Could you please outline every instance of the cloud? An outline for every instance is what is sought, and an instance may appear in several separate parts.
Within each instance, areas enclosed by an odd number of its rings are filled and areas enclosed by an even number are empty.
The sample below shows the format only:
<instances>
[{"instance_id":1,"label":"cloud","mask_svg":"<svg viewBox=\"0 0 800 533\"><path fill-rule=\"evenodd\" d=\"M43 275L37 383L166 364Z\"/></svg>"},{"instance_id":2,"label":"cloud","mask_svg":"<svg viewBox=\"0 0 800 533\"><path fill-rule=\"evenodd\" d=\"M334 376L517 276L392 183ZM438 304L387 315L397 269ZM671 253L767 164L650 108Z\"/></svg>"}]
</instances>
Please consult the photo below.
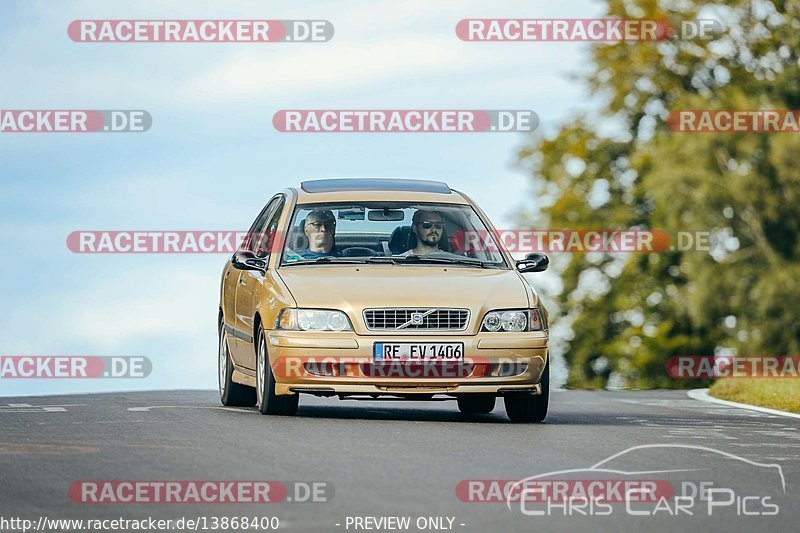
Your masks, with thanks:
<instances>
[{"instance_id":1,"label":"cloud","mask_svg":"<svg viewBox=\"0 0 800 533\"><path fill-rule=\"evenodd\" d=\"M223 256L89 256L70 254L63 242L70 231L81 229L208 229L246 229L273 191L310 176L355 175L437 176L473 196L498 225L525 196L526 175L511 168L522 135L290 136L272 132L270 118L276 109L336 106L342 108L440 108L533 109L552 125L585 96L584 89L564 79L564 74L583 67L585 45L577 43L466 43L455 38L455 24L463 17L593 17L599 4L583 2L568 5L520 0L486 3L449 0L285 2L229 1L108 2L104 0L67 2L17 1L0 24L0 99L4 108L148 109L154 116L154 127L144 135L4 136L0 148L5 184L0 196L0 245L13 256L0 267L6 310L0 329L0 353L146 355L154 360L154 377L129 387L213 386L216 307ZM69 21L82 18L218 18L325 19L332 21L337 32L331 42L322 44L86 44L70 42L66 32Z\"/></svg>"},{"instance_id":2,"label":"cloud","mask_svg":"<svg viewBox=\"0 0 800 533\"><path fill-rule=\"evenodd\" d=\"M531 95L531 85L515 80L522 73L534 83L560 73L563 65L575 63L585 46L575 43L464 43L455 37L454 26L460 18L513 12L518 16L548 16L547 11L533 9L528 1L505 2L490 9L454 1L434 3L415 1L343 2L313 4L302 10L272 4L268 14L260 10L257 16L272 18L319 18L333 21L337 34L329 43L227 44L102 44L74 43L66 37L67 23L76 18L192 18L216 16L254 18L251 2L228 2L224 11L214 4L175 4L168 9L145 2L111 8L104 1L67 4L32 2L20 17L19 25L0 32L2 48L26 49L25 57L6 53L0 56L6 72L27 82L7 85L0 92L5 106L35 103L42 107L67 104L100 107L125 104L146 107L195 109L202 104L254 105L301 99L324 102L350 96L353 90L381 95L397 98L432 98L464 79L477 86L507 80L505 94ZM537 85L535 90L547 92L551 83ZM579 5L572 10L586 15ZM391 95L391 84L398 88Z\"/></svg>"}]
</instances>

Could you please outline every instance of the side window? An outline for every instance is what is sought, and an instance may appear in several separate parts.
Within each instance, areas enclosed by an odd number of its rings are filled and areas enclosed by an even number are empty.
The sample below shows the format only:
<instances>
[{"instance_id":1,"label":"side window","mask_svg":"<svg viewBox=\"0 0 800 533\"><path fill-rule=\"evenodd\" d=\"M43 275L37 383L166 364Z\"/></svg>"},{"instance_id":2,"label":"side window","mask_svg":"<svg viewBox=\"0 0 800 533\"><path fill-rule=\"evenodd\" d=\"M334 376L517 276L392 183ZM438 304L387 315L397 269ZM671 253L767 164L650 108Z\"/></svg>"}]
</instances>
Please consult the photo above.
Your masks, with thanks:
<instances>
[{"instance_id":1,"label":"side window","mask_svg":"<svg viewBox=\"0 0 800 533\"><path fill-rule=\"evenodd\" d=\"M260 257L267 257L272 253L275 240L279 232L278 224L285 204L284 198L280 196L277 200L274 210L270 210L268 216L268 220L263 230L258 236L254 249L254 253Z\"/></svg>"},{"instance_id":2,"label":"side window","mask_svg":"<svg viewBox=\"0 0 800 533\"><path fill-rule=\"evenodd\" d=\"M241 245L241 249L244 250L254 251L254 244L261 233L267 221L278 202L282 200L282 198L274 198L265 207L258 216L250 228Z\"/></svg>"}]
</instances>

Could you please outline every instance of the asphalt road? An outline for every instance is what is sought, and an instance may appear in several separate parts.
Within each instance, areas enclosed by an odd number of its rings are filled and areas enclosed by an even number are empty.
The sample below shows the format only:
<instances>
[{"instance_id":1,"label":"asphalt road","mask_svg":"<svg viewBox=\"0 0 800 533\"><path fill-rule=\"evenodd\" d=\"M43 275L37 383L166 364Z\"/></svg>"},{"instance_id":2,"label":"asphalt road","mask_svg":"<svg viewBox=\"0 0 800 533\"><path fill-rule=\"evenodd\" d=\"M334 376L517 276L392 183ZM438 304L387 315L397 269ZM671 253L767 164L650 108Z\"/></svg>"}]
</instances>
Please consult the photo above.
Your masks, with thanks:
<instances>
[{"instance_id":1,"label":"asphalt road","mask_svg":"<svg viewBox=\"0 0 800 533\"><path fill-rule=\"evenodd\" d=\"M468 420L459 415L454 402L368 402L302 397L298 417L263 417L253 409L222 408L214 391L182 391L19 398L0 398L0 517L86 519L275 516L285 531L394 531L390 522L355 522L355 517L410 517L409 531L525 531L544 530L659 531L663 530L762 531L795 530L800 514L800 421L695 401L678 391L632 392L553 392L550 416L545 424L519 425L507 423L500 400L492 414ZM456 489L462 480L517 480L538 475L545 479L598 479L612 475L616 479L668 480L685 491L704 483L732 491L715 493L712 504L698 498L678 515L669 512L671 498L655 516L631 516L630 511L653 512L656 503L617 503L595 511L553 506L545 516L529 514L545 508L543 503L510 503L461 501ZM328 483L329 501L313 503L284 502L269 504L81 504L68 497L70 485L81 480L277 480L293 491L295 481ZM442 524L419 522L420 517L442 517ZM598 464L614 473L582 470ZM744 512L776 513L769 516L743 516ZM571 475L550 473L576 469ZM479 490L472 497L488 494Z\"/></svg>"}]
</instances>

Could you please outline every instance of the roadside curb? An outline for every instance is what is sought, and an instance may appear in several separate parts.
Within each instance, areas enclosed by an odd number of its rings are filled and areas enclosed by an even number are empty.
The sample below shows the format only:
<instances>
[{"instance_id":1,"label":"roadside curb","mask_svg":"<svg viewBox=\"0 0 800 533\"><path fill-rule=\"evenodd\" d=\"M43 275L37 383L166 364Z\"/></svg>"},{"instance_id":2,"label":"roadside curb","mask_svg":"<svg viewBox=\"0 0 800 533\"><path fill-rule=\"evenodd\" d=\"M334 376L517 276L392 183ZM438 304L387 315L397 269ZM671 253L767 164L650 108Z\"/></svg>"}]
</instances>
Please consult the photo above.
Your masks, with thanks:
<instances>
[{"instance_id":1,"label":"roadside curb","mask_svg":"<svg viewBox=\"0 0 800 533\"><path fill-rule=\"evenodd\" d=\"M768 414L800 419L800 414L797 414L779 410L735 402L719 399L709 395L709 388L704 388L700 389L694 389L687 391L687 395L693 399L710 403L715 403L728 406L760 412Z\"/></svg>"}]
</instances>

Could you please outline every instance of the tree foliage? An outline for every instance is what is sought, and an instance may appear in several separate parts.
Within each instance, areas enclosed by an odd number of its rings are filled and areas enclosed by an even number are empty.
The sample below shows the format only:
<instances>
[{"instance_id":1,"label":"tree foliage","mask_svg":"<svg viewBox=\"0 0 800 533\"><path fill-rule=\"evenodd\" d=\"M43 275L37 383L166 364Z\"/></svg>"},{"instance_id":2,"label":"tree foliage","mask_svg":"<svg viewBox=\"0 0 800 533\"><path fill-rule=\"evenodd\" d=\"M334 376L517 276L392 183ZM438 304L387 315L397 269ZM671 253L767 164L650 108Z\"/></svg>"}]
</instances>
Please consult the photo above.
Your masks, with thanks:
<instances>
[{"instance_id":1,"label":"tree foliage","mask_svg":"<svg viewBox=\"0 0 800 533\"><path fill-rule=\"evenodd\" d=\"M664 362L672 355L713 355L722 351L750 355L800 355L800 242L800 135L793 133L675 133L664 122L670 111L684 109L800 109L800 2L790 1L733 0L722 6L687 0L609 0L608 17L667 19L677 26L683 20L714 18L721 21L725 31L711 40L676 40L593 45L591 69L583 80L601 108L595 116L581 116L562 126L554 135L537 138L520 152L520 160L532 170L538 209L524 219L539 228L629 228L662 229L674 236L680 231L712 231L712 252L670 250L664 253L615 255L573 254L563 262L563 290L558 297L561 318L571 325L572 336L565 356L569 367L568 387L683 387L697 384L673 380L664 373Z\"/></svg>"}]
</instances>

